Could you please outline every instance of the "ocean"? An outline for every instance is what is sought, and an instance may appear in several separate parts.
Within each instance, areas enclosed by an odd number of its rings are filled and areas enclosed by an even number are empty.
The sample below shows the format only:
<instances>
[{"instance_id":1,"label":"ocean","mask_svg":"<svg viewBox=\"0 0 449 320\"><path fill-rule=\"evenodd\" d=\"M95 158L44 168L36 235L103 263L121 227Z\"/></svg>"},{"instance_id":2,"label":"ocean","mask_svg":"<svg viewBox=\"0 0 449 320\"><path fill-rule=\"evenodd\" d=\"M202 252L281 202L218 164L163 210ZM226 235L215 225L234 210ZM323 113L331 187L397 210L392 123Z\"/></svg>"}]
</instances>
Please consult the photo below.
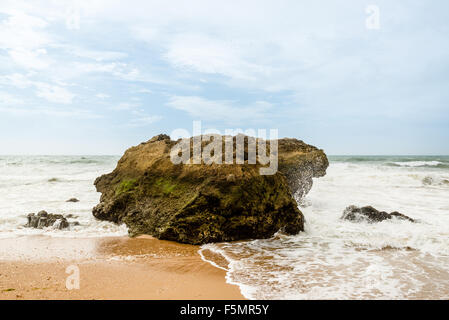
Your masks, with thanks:
<instances>
[{"instance_id":1,"label":"ocean","mask_svg":"<svg viewBox=\"0 0 449 320\"><path fill-rule=\"evenodd\" d=\"M305 231L295 236L276 234L272 239L203 245L199 251L204 259L227 271L227 282L239 285L244 296L251 299L409 299L419 298L449 299L449 156L329 156L330 164L325 177L314 179L314 186L299 206L306 219ZM114 170L119 156L0 156L0 238L6 238L40 234L56 237L102 237L127 235L127 227L93 219L91 208L98 203L100 195L92 184L97 176ZM393 219L374 224L340 220L344 209L350 205L364 206L370 205L379 210L390 212L397 211L416 219L417 223ZM68 221L78 221L80 225L64 230L24 228L27 214L41 210L75 216ZM74 197L81 201L76 203L65 201Z\"/></svg>"},{"instance_id":2,"label":"ocean","mask_svg":"<svg viewBox=\"0 0 449 320\"><path fill-rule=\"evenodd\" d=\"M0 238L5 238L17 236L42 234L60 237L94 237L127 235L127 226L118 226L108 222L98 221L92 216L92 208L99 202L100 194L96 192L93 182L100 175L111 172L116 166L119 156L0 156ZM78 221L80 225L71 227L69 231L48 229L42 230L23 227L29 213L38 213L41 209L51 213L67 215L71 213L75 217L67 220L71 222ZM66 202L69 198L76 198L81 201L76 203Z\"/></svg>"}]
</instances>

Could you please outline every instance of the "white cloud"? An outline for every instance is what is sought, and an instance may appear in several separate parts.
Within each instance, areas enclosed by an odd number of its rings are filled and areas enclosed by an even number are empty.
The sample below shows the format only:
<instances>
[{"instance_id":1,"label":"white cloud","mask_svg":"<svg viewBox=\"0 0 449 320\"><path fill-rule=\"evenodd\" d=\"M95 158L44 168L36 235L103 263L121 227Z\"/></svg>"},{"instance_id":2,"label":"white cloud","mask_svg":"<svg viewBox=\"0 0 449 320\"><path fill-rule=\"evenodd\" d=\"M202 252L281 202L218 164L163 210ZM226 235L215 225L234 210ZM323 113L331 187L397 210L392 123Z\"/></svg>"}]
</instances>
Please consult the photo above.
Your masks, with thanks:
<instances>
[{"instance_id":1,"label":"white cloud","mask_svg":"<svg viewBox=\"0 0 449 320\"><path fill-rule=\"evenodd\" d=\"M139 82L154 83L158 84L173 85L175 82L163 79L165 77L158 77L145 72L141 72L138 68L122 62L110 62L106 63L96 62L87 62L71 61L64 64L61 63L59 67L64 78L81 78L87 76L88 74L103 73L122 81Z\"/></svg>"},{"instance_id":2,"label":"white cloud","mask_svg":"<svg viewBox=\"0 0 449 320\"><path fill-rule=\"evenodd\" d=\"M40 81L34 81L29 78L33 76L31 74L25 75L16 73L10 75L0 76L0 84L6 85L10 85L18 88L23 89L31 87L35 89L36 96L45 99L50 102L54 103L65 104L71 104L73 99L75 95L67 89L57 85Z\"/></svg>"},{"instance_id":3,"label":"white cloud","mask_svg":"<svg viewBox=\"0 0 449 320\"><path fill-rule=\"evenodd\" d=\"M137 27L132 28L133 33L134 37L135 37L146 42L151 43L159 41L158 36L158 31L156 28L148 27L137 26Z\"/></svg>"},{"instance_id":4,"label":"white cloud","mask_svg":"<svg viewBox=\"0 0 449 320\"><path fill-rule=\"evenodd\" d=\"M149 89L145 88L141 89L140 90L139 88L138 93L150 94L154 92L153 91Z\"/></svg>"},{"instance_id":5,"label":"white cloud","mask_svg":"<svg viewBox=\"0 0 449 320\"><path fill-rule=\"evenodd\" d=\"M178 68L183 68L202 73L219 74L240 80L253 81L262 76L269 76L272 70L270 66L255 64L245 57L242 48L229 41L222 39L210 37L203 34L182 34L173 38L168 46L165 58L174 66Z\"/></svg>"},{"instance_id":6,"label":"white cloud","mask_svg":"<svg viewBox=\"0 0 449 320\"><path fill-rule=\"evenodd\" d=\"M30 69L43 69L48 67L50 63L46 56L45 46L48 46L52 41L50 36L44 30L48 24L45 20L19 12L16 12L0 23L0 48L5 49L15 64L23 68Z\"/></svg>"},{"instance_id":7,"label":"white cloud","mask_svg":"<svg viewBox=\"0 0 449 320\"><path fill-rule=\"evenodd\" d=\"M240 104L234 101L226 100L210 100L196 96L172 96L167 104L169 107L186 112L191 116L197 119L204 120L218 120L231 122L253 120L262 118L267 115L272 109L272 104L265 101L258 101L254 103L246 104Z\"/></svg>"},{"instance_id":8,"label":"white cloud","mask_svg":"<svg viewBox=\"0 0 449 320\"><path fill-rule=\"evenodd\" d=\"M35 49L40 48L50 43L51 39L49 35L42 30L49 24L43 19L19 12L15 12L15 14L10 16L0 24L0 47L7 49L15 49L19 48L24 49Z\"/></svg>"},{"instance_id":9,"label":"white cloud","mask_svg":"<svg viewBox=\"0 0 449 320\"><path fill-rule=\"evenodd\" d=\"M333 118L326 125L333 126L352 118L363 119L374 114L378 118L389 114L410 119L421 110L422 117L414 117L417 122L430 116L444 122L448 104L446 84L449 47L447 39L447 1L441 0L431 4L414 1L410 3L381 0L381 30L372 33L365 29L365 4L361 1L322 1L318 2L249 0L245 1L174 1L169 5L161 0L147 1L93 0L88 1L0 0L0 74L1 90L10 92L9 96L3 95L3 101L17 102L17 88L23 89L19 97L34 106L44 102L68 104L75 101L75 94L69 91L76 89L76 100L108 113L108 118L127 116L142 120L132 120L135 126L154 122L158 116L147 115L128 97L129 105L120 105L120 100L110 99L107 105L97 93L120 97L136 95L142 86L154 93L142 97L142 104L158 105L164 97L170 97L167 106L196 118L232 122L279 117L280 123L294 133L306 130L295 126L301 121L308 122L317 135L325 135L313 119ZM275 108L269 103L257 100L278 101L283 108ZM41 113L54 114L57 110L39 109ZM110 112L113 106L129 112ZM69 110L65 104L59 111Z\"/></svg>"},{"instance_id":10,"label":"white cloud","mask_svg":"<svg viewBox=\"0 0 449 320\"><path fill-rule=\"evenodd\" d=\"M68 53L78 57L91 59L99 62L108 61L118 60L123 59L127 57L127 53L117 51L97 50L92 50L81 47L74 46L68 45L64 45L63 47Z\"/></svg>"},{"instance_id":11,"label":"white cloud","mask_svg":"<svg viewBox=\"0 0 449 320\"><path fill-rule=\"evenodd\" d=\"M128 126L131 127L140 127L147 126L156 122L160 121L162 118L161 116L155 115L153 116L144 116L130 120L128 123Z\"/></svg>"},{"instance_id":12,"label":"white cloud","mask_svg":"<svg viewBox=\"0 0 449 320\"><path fill-rule=\"evenodd\" d=\"M3 76L0 76L0 84L6 85L10 85L15 87L23 89L31 86L33 82L29 80L27 76L17 73L12 74Z\"/></svg>"},{"instance_id":13,"label":"white cloud","mask_svg":"<svg viewBox=\"0 0 449 320\"><path fill-rule=\"evenodd\" d=\"M110 98L110 95L102 93L98 93L97 95L96 93L96 97L100 99L106 99Z\"/></svg>"},{"instance_id":14,"label":"white cloud","mask_svg":"<svg viewBox=\"0 0 449 320\"><path fill-rule=\"evenodd\" d=\"M95 119L102 118L102 116L91 112L87 110L79 109L65 109L45 107L9 107L11 106L4 107L0 105L0 113L7 113L11 115L18 116L33 116L40 115L62 117L68 117L88 119Z\"/></svg>"},{"instance_id":15,"label":"white cloud","mask_svg":"<svg viewBox=\"0 0 449 320\"><path fill-rule=\"evenodd\" d=\"M69 7L66 14L66 27L70 30L76 30L80 29L80 12L79 8L72 5L73 6L69 6Z\"/></svg>"},{"instance_id":16,"label":"white cloud","mask_svg":"<svg viewBox=\"0 0 449 320\"><path fill-rule=\"evenodd\" d=\"M122 102L117 105L112 107L111 109L113 110L120 111L124 111L133 110L141 106L139 105L141 104L136 103Z\"/></svg>"},{"instance_id":17,"label":"white cloud","mask_svg":"<svg viewBox=\"0 0 449 320\"><path fill-rule=\"evenodd\" d=\"M0 106L9 106L21 104L23 103L23 100L10 94L9 93L0 91Z\"/></svg>"},{"instance_id":18,"label":"white cloud","mask_svg":"<svg viewBox=\"0 0 449 320\"><path fill-rule=\"evenodd\" d=\"M13 61L19 65L25 68L32 69L44 69L48 67L50 63L45 57L46 53L47 53L45 49L32 50L28 49L9 49L9 54Z\"/></svg>"},{"instance_id":19,"label":"white cloud","mask_svg":"<svg viewBox=\"0 0 449 320\"><path fill-rule=\"evenodd\" d=\"M37 96L45 99L50 102L62 104L71 104L73 99L75 95L66 89L61 87L44 83L36 82L34 84L37 89L36 94Z\"/></svg>"},{"instance_id":20,"label":"white cloud","mask_svg":"<svg viewBox=\"0 0 449 320\"><path fill-rule=\"evenodd\" d=\"M116 72L116 68L120 66L115 63L89 63L79 62L75 62L72 64L74 68L74 73L77 75L81 75L89 73L112 73Z\"/></svg>"}]
</instances>

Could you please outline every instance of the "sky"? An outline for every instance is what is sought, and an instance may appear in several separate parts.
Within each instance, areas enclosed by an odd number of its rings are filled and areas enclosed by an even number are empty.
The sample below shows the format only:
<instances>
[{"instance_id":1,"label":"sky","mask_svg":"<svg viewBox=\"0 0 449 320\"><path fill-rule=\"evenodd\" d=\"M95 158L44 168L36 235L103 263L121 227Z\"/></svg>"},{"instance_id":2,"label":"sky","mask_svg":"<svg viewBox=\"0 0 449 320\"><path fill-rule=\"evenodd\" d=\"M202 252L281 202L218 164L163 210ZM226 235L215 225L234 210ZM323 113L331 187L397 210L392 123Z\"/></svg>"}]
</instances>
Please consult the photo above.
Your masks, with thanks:
<instances>
[{"instance_id":1,"label":"sky","mask_svg":"<svg viewBox=\"0 0 449 320\"><path fill-rule=\"evenodd\" d=\"M192 121L201 121L203 130L248 129L278 129L279 137L295 137L323 149L329 154L449 154L449 2L445 0L418 1L414 0L242 1L134 1L98 0L80 1L0 0L0 154L121 154L128 148L161 133L169 134L178 128L192 132Z\"/></svg>"}]
</instances>

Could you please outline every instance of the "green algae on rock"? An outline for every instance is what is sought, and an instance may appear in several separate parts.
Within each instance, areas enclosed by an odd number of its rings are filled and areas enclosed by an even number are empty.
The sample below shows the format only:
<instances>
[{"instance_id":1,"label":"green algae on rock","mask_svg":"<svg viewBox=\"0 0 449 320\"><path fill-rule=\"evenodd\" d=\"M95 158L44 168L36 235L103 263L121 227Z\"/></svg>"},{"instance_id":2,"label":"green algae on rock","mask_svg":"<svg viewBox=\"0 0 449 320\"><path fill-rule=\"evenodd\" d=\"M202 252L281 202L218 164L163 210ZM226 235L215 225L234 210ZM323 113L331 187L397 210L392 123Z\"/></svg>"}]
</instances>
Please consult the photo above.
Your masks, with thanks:
<instances>
[{"instance_id":1,"label":"green algae on rock","mask_svg":"<svg viewBox=\"0 0 449 320\"><path fill-rule=\"evenodd\" d=\"M279 170L273 175L260 175L259 170L263 166L259 163L248 164L247 143L245 143L245 162L241 164L174 164L170 157L171 150L181 140L173 141L166 135L159 135L146 142L127 150L112 173L104 175L96 179L95 186L102 194L100 202L92 211L97 219L127 224L131 236L146 234L152 235L158 238L192 244L260 238L268 238L278 231L282 231L288 234L296 234L304 229L304 218L296 203L310 190L313 177L324 176L328 163L327 158L323 151L295 139L278 139ZM233 137L234 146L237 138Z\"/></svg>"}]
</instances>

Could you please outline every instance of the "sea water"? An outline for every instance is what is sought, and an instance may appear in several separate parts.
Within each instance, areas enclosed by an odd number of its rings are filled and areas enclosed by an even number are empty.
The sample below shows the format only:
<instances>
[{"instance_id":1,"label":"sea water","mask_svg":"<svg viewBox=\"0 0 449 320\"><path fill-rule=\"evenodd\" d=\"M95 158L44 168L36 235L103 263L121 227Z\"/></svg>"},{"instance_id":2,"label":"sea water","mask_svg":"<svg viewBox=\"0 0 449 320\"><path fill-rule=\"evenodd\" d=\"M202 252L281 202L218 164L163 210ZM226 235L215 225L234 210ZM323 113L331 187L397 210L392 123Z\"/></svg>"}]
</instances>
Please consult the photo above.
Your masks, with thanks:
<instances>
[{"instance_id":1,"label":"sea water","mask_svg":"<svg viewBox=\"0 0 449 320\"><path fill-rule=\"evenodd\" d=\"M251 299L349 299L430 298L449 299L449 157L331 156L326 176L315 180L311 191L302 202L300 208L306 218L305 231L295 236L277 235L270 239L204 245L199 252L205 257L206 250L219 255L224 259L204 258L227 271L227 281L239 285L243 294ZM40 234L56 237L103 237L128 235L126 226L96 220L92 215L92 209L100 200L93 184L95 178L114 169L119 156L0 156L0 238L6 238ZM382 211L398 211L415 219L417 223L394 219L372 224L362 222L356 223L340 219L343 211L349 205L365 206L370 205ZM25 228L27 213L41 211L75 216L68 221L77 221L81 224L65 230ZM75 203L65 201L75 197L81 201Z\"/></svg>"},{"instance_id":2,"label":"sea water","mask_svg":"<svg viewBox=\"0 0 449 320\"><path fill-rule=\"evenodd\" d=\"M246 297L254 299L399 299L404 298L449 299L449 157L387 157L339 156L330 158L330 165L324 178L314 179L314 185L300 208L306 218L305 231L295 236L276 235L273 239L203 245L203 250L210 250L225 257L228 282L238 284ZM370 205L380 210L389 212L398 211L418 220L418 223L394 219L372 224L362 222L356 223L340 219L343 211L349 205L365 206Z\"/></svg>"},{"instance_id":3,"label":"sea water","mask_svg":"<svg viewBox=\"0 0 449 320\"><path fill-rule=\"evenodd\" d=\"M0 238L12 237L35 234L42 234L60 237L85 237L118 236L127 234L127 229L125 225L120 226L107 222L96 220L92 214L92 208L99 202L100 194L95 191L94 180L100 175L111 172L115 167L119 158L115 156L0 156ZM69 222L79 221L80 226L71 226L69 230L56 230L50 227L42 229L25 228L27 213L38 213L41 209L51 213L67 215L72 214L75 218L69 218ZM65 202L71 198L78 198L79 202Z\"/></svg>"}]
</instances>

